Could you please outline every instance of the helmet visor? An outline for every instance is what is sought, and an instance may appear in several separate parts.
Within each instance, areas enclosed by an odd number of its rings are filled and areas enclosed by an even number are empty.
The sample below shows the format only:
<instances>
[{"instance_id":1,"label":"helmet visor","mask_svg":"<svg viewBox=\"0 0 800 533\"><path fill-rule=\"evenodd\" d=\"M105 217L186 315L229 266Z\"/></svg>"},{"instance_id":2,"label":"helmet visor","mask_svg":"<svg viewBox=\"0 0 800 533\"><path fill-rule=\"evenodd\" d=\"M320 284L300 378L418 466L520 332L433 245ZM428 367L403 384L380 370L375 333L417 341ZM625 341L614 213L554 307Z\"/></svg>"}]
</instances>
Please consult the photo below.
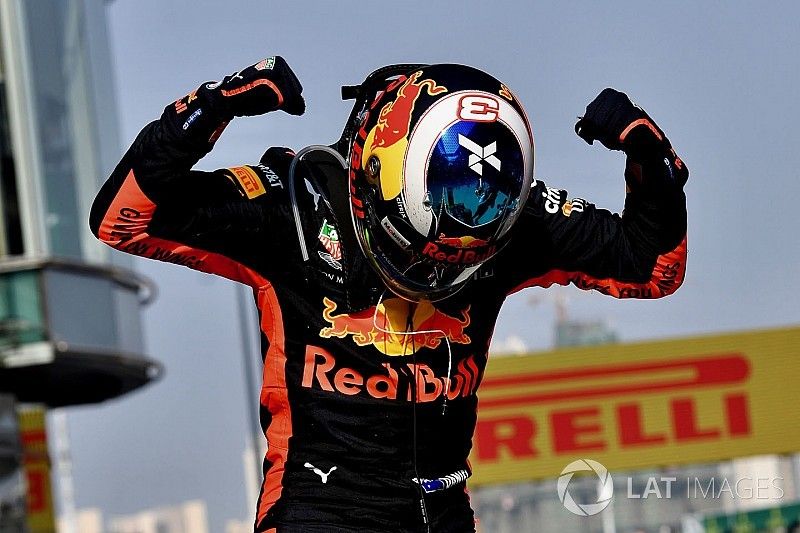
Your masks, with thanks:
<instances>
[{"instance_id":1,"label":"helmet visor","mask_svg":"<svg viewBox=\"0 0 800 533\"><path fill-rule=\"evenodd\" d=\"M431 157L427 185L428 196L426 200L440 219L443 212L468 227L477 228L512 215L518 206L524 182L524 166L519 143L506 127L487 128L484 124L482 128L476 127L476 123L462 121L445 130L437 142Z\"/></svg>"}]
</instances>

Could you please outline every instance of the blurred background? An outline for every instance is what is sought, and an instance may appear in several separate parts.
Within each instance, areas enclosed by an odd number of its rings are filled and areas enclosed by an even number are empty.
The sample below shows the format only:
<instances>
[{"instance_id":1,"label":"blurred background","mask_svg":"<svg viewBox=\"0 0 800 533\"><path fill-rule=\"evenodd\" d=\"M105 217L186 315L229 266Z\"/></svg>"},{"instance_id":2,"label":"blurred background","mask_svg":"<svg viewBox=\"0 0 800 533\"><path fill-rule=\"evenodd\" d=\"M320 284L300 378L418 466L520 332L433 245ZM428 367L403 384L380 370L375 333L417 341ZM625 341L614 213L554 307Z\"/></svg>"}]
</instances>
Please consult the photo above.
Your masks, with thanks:
<instances>
[{"instance_id":1,"label":"blurred background","mask_svg":"<svg viewBox=\"0 0 800 533\"><path fill-rule=\"evenodd\" d=\"M688 167L689 259L684 288L665 300L624 302L571 288L525 290L508 299L495 331L473 456L472 500L483 532L560 531L789 531L800 513L800 435L796 421L800 310L792 290L800 270L796 200L800 196L797 92L800 6L795 2L543 2L407 1L402 3L145 0L0 0L0 531L114 533L251 532L264 443L254 422L260 376L256 326L247 292L225 280L170 265L123 256L95 241L87 229L88 211L95 193L139 130L167 105L197 86L277 53L286 58L304 85L308 109L303 118L278 114L234 121L200 167L210 169L257 162L266 147L329 143L337 139L350 108L340 100L340 85L357 83L378 66L401 62L460 62L487 70L511 87L527 108L536 138L536 178L615 212L623 208L623 156L580 141L572 126L592 98L607 85L626 92L657 120ZM575 516L562 502L594 503L606 495L602 473L587 469L568 483L569 498L555 485L563 467L581 458L595 458L613 476L614 502L595 516ZM597 378L547 383L542 371L569 369L584 376L606 365ZM719 490L725 483L754 486L763 478L771 488L761 491ZM558 401L523 394L540 386L550 387ZM678 479L669 499L663 493L671 477ZM526 378L509 386L509 375Z\"/></svg>"}]
</instances>

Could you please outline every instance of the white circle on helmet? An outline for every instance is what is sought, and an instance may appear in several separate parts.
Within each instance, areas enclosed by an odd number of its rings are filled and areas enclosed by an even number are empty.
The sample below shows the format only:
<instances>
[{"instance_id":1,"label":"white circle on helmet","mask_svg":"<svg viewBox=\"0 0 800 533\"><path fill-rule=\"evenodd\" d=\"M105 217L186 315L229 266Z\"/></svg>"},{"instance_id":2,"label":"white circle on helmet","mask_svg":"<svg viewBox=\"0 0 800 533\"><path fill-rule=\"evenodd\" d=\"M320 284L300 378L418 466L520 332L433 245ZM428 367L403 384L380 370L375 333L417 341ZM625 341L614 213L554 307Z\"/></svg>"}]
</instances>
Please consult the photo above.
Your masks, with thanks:
<instances>
[{"instance_id":1,"label":"white circle on helmet","mask_svg":"<svg viewBox=\"0 0 800 533\"><path fill-rule=\"evenodd\" d=\"M454 124L460 120L462 98L466 96L473 96L494 99L498 104L496 108L496 121L506 126L516 138L521 148L523 157L524 180L516 210L507 220L497 236L502 236L511 226L516 219L529 193L533 172L532 138L526 120L512 105L502 98L487 92L470 90L455 92L435 102L423 114L410 135L403 166L403 185L402 192L405 211L414 228L422 235L427 236L433 222L433 211L424 205L427 190L426 179L428 167L432 153L441 134Z\"/></svg>"}]
</instances>

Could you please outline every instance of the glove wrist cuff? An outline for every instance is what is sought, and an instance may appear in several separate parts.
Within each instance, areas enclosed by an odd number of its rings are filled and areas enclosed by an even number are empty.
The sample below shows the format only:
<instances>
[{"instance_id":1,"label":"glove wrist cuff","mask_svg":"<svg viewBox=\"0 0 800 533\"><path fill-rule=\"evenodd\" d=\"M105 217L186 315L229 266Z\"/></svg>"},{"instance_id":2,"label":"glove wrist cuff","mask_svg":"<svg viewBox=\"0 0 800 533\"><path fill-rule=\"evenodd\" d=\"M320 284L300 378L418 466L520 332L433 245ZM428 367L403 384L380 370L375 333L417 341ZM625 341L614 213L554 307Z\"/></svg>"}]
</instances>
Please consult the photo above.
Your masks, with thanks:
<instances>
[{"instance_id":1,"label":"glove wrist cuff","mask_svg":"<svg viewBox=\"0 0 800 533\"><path fill-rule=\"evenodd\" d=\"M670 150L671 146L668 140L658 128L648 119L643 118L632 122L629 126L624 129L619 138L622 149L626 155L637 162L644 163L654 160L663 158Z\"/></svg>"},{"instance_id":2,"label":"glove wrist cuff","mask_svg":"<svg viewBox=\"0 0 800 533\"><path fill-rule=\"evenodd\" d=\"M655 136L658 141L664 141L664 136L660 131L647 116L633 121L624 128L619 137L619 142L624 144L626 140L634 129L638 127L645 127Z\"/></svg>"},{"instance_id":3,"label":"glove wrist cuff","mask_svg":"<svg viewBox=\"0 0 800 533\"><path fill-rule=\"evenodd\" d=\"M163 118L167 120L175 132L190 142L202 142L204 146L214 143L221 133L221 129L229 122L232 117L215 95L215 90L208 87L209 83L204 83L195 90L166 107Z\"/></svg>"}]
</instances>

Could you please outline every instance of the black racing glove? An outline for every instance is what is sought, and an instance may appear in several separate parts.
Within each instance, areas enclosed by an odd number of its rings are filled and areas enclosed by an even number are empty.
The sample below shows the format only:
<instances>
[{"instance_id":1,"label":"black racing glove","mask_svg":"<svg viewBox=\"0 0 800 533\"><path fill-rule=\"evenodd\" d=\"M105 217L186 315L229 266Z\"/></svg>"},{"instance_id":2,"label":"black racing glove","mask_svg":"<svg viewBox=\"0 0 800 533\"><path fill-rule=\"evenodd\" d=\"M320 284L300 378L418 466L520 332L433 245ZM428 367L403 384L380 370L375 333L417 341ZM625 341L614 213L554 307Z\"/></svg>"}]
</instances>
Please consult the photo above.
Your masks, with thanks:
<instances>
[{"instance_id":1,"label":"black racing glove","mask_svg":"<svg viewBox=\"0 0 800 533\"><path fill-rule=\"evenodd\" d=\"M626 94L607 87L587 106L584 116L579 119L575 126L576 133L588 143L592 145L594 140L598 140L610 150L622 150L626 152L645 153L658 149L666 139L665 135L644 110L632 103Z\"/></svg>"},{"instance_id":2,"label":"black racing glove","mask_svg":"<svg viewBox=\"0 0 800 533\"><path fill-rule=\"evenodd\" d=\"M181 136L190 144L200 142L196 148L207 152L217 139L231 119L238 116L255 116L278 110L282 110L292 115L301 115L305 110L305 103L302 94L302 86L282 56L272 56L226 77L219 81L203 83L200 87L166 107L163 117L167 126L172 127L177 135L180 130L184 132Z\"/></svg>"},{"instance_id":3,"label":"black racing glove","mask_svg":"<svg viewBox=\"0 0 800 533\"><path fill-rule=\"evenodd\" d=\"M630 160L638 164L666 166L664 176L667 181L683 185L689 176L685 166L675 153L664 133L643 109L631 102L626 94L607 87L587 106L584 116L579 118L575 126L576 133L588 143L592 145L594 140L599 140L607 149L624 151Z\"/></svg>"},{"instance_id":4,"label":"black racing glove","mask_svg":"<svg viewBox=\"0 0 800 533\"><path fill-rule=\"evenodd\" d=\"M221 118L229 119L238 116L255 116L278 110L282 110L293 115L302 115L305 110L305 103L302 94L302 86L293 71L281 56L273 56L225 77L221 82L205 83L205 88L211 91L213 99Z\"/></svg>"}]
</instances>

